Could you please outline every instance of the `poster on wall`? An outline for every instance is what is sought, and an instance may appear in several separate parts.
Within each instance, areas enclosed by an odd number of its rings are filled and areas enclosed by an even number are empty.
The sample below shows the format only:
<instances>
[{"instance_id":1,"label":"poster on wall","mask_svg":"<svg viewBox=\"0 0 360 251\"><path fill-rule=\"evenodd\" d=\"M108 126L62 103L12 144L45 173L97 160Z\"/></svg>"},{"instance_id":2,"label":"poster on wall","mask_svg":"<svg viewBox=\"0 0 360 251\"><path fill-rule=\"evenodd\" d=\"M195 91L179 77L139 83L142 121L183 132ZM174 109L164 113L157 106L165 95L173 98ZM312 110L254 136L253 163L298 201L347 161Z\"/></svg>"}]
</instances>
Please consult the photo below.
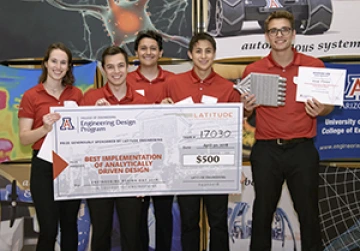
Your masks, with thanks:
<instances>
[{"instance_id":1,"label":"poster on wall","mask_svg":"<svg viewBox=\"0 0 360 251\"><path fill-rule=\"evenodd\" d=\"M41 73L41 69L27 69L13 68L0 65L0 121L2 121L0 124L0 162L29 159L31 155L31 150L30 146L21 146L18 135L18 116L17 118L18 109L23 93L38 83L38 79ZM95 77L97 62L93 62L88 64L74 67L75 85L83 91L85 91L93 86Z\"/></svg>"},{"instance_id":2,"label":"poster on wall","mask_svg":"<svg viewBox=\"0 0 360 251\"><path fill-rule=\"evenodd\" d=\"M207 24L207 31L216 37L217 45L217 59L240 57L264 56L269 53L269 45L266 41L264 35L264 22L269 14L276 9L285 9L294 14L296 35L294 47L300 52L317 57L321 57L339 55L360 55L360 34L358 31L358 11L360 8L360 0L298 0L294 1L276 0L260 0L256 1L234 0L208 0L208 9L209 16Z\"/></svg>"},{"instance_id":3,"label":"poster on wall","mask_svg":"<svg viewBox=\"0 0 360 251\"><path fill-rule=\"evenodd\" d=\"M14 0L1 3L0 14L0 33L7 38L0 41L0 60L41 57L44 49L51 43L58 41L62 42L71 49L74 58L99 59L104 48L113 44L123 47L129 54L133 55L134 41L139 30L157 30L164 39L164 57L185 58L189 39L192 34L192 1L145 0L129 1L107 0Z\"/></svg>"},{"instance_id":4,"label":"poster on wall","mask_svg":"<svg viewBox=\"0 0 360 251\"><path fill-rule=\"evenodd\" d=\"M320 223L322 235L322 240L325 248L324 251L356 251L360 250L360 240L359 236L360 224L360 168L346 167L337 167L326 165L320 165L319 176L319 209Z\"/></svg>"},{"instance_id":5,"label":"poster on wall","mask_svg":"<svg viewBox=\"0 0 360 251\"><path fill-rule=\"evenodd\" d=\"M0 166L0 251L7 251L35 250L39 231L39 227L35 210L30 191L30 171L29 164L4 164ZM85 201L82 201L78 213L78 251L88 251L90 238L90 215ZM60 251L60 239L58 235L55 245L54 251Z\"/></svg>"},{"instance_id":6,"label":"poster on wall","mask_svg":"<svg viewBox=\"0 0 360 251\"><path fill-rule=\"evenodd\" d=\"M252 212L254 196L254 185L250 166L243 166L242 170L246 178L243 184L242 195L229 196L228 221L228 225L230 244L230 250L248 250L250 245L252 225ZM281 198L276 209L271 230L272 246L271 250L278 251L286 251L301 250L300 245L300 228L296 212L294 211L289 192L286 186L284 184Z\"/></svg>"},{"instance_id":7,"label":"poster on wall","mask_svg":"<svg viewBox=\"0 0 360 251\"><path fill-rule=\"evenodd\" d=\"M333 112L326 116L322 116L318 117L317 136L315 142L319 152L321 160L360 160L360 115L360 65L358 64L349 65L341 64L326 64L326 67L337 69L346 69L347 73L344 94L344 99L343 106L335 106Z\"/></svg>"}]
</instances>

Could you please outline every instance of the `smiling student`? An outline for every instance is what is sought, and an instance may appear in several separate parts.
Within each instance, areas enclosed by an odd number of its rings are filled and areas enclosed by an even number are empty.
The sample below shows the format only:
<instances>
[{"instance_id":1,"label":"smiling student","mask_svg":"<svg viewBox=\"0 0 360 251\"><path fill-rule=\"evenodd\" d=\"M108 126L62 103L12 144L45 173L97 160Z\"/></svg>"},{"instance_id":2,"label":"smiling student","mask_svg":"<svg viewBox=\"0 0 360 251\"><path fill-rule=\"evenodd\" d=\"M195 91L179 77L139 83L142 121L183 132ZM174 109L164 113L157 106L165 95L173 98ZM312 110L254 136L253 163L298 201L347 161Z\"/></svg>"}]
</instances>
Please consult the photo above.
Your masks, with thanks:
<instances>
[{"instance_id":1,"label":"smiling student","mask_svg":"<svg viewBox=\"0 0 360 251\"><path fill-rule=\"evenodd\" d=\"M216 43L213 37L206 33L200 33L193 36L189 44L188 55L193 62L193 69L187 72L176 75L167 81L166 90L167 96L162 103L174 103L185 100L190 100L194 103L216 103L239 102L242 100L239 93L233 89L233 83L215 73L212 67L215 58L216 48ZM210 229L210 251L229 251L229 242L227 221L228 199L228 194L214 195L195 195L182 195L178 196L178 202L180 207L181 223L181 241L183 250L190 251L198 251L200 247L200 229L199 225L200 217L200 201L202 198L206 208Z\"/></svg>"},{"instance_id":2,"label":"smiling student","mask_svg":"<svg viewBox=\"0 0 360 251\"><path fill-rule=\"evenodd\" d=\"M91 251L107 251L111 250L111 234L113 222L113 217L114 205L119 219L120 227L121 250L126 251L137 251L141 250L141 239L139 235L140 229L140 223L142 204L142 198L136 197L118 197L114 198L105 198L87 199L88 203L92 227ZM127 83L128 65L128 57L126 53L122 48L115 46L110 46L103 51L102 58L102 65L107 79L107 83L102 88L89 90L85 94L81 104L89 106L92 105L100 106L109 105L121 105L144 104L149 103L147 99L138 93Z\"/></svg>"},{"instance_id":3,"label":"smiling student","mask_svg":"<svg viewBox=\"0 0 360 251\"><path fill-rule=\"evenodd\" d=\"M298 74L299 66L318 67L324 67L323 62L316 58L299 53L293 48L296 32L294 28L294 16L289 12L282 10L271 13L265 22L265 37L271 47L271 53L262 59L247 66L244 72L243 77L253 72L272 74L277 74L287 79L286 86L286 98L284 106L276 107L261 106L255 107L251 105L247 106L247 112L251 113L254 108L256 109L256 130L255 134L256 142L252 148L250 159L254 183L255 197L253 208L251 242L250 251L271 250L271 226L273 218L281 193L284 181L286 181L294 206L299 218L301 238L301 250L317 251L323 250L321 246L318 203L319 157L317 150L314 145L313 139L316 135L316 117L329 114L334 106L325 105L313 98L304 103L295 101L296 86L293 80Z\"/></svg>"},{"instance_id":4,"label":"smiling student","mask_svg":"<svg viewBox=\"0 0 360 251\"><path fill-rule=\"evenodd\" d=\"M144 96L152 103L160 103L165 97L164 88L164 84L167 79L175 74L174 73L164 70L158 65L158 60L162 57L163 51L162 36L153 30L146 30L139 32L135 41L134 49L140 63L139 67L135 71L128 73L128 82L136 91ZM173 223L172 208L174 196L170 196L151 196L154 207L154 213L156 221L155 251L171 251ZM143 201L142 217L141 222L141 235L143 247L142 251L148 251L149 247L148 214L150 203L150 197L146 196Z\"/></svg>"},{"instance_id":5,"label":"smiling student","mask_svg":"<svg viewBox=\"0 0 360 251\"><path fill-rule=\"evenodd\" d=\"M54 123L60 119L59 113L50 113L49 108L55 106L63 106L66 101L80 102L82 98L82 91L72 85L75 81L72 70L72 55L69 49L65 47L63 43L53 43L48 48L42 62L42 73L39 79L40 83L25 92L20 103L18 115L19 119L19 134L20 142L24 145L32 144L33 154L31 162L30 189L35 208L40 230L36 250L39 251L45 251L54 250L56 238L58 233L58 225L60 225L61 238L60 243L61 250L77 251L78 247L77 215L80 204L80 200L59 201L54 201L53 182L53 170L52 163L43 160L37 157L39 151L46 135L51 131Z\"/></svg>"},{"instance_id":6,"label":"smiling student","mask_svg":"<svg viewBox=\"0 0 360 251\"><path fill-rule=\"evenodd\" d=\"M171 72L165 70L157 63L162 56L163 52L163 40L160 34L153 30L146 30L144 31L140 31L137 36L134 45L134 49L137 56L139 60L139 65L136 70L128 74L128 83L139 93L146 97L150 102L160 104L164 97L163 88L164 84L167 79L175 74Z\"/></svg>"}]
</instances>

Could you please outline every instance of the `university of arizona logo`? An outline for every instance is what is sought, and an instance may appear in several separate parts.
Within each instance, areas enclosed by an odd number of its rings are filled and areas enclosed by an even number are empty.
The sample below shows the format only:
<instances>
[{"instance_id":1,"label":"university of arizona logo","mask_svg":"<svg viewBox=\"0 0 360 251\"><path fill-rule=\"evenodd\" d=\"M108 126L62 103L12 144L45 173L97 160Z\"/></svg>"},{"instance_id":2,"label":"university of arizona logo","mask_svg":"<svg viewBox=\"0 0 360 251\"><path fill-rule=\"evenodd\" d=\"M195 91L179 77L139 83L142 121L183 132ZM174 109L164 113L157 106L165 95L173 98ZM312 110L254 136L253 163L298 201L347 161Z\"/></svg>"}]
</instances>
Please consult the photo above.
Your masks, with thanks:
<instances>
[{"instance_id":1,"label":"university of arizona logo","mask_svg":"<svg viewBox=\"0 0 360 251\"><path fill-rule=\"evenodd\" d=\"M62 119L62 123L60 127L60 130L73 130L76 128L73 125L70 117L63 117Z\"/></svg>"},{"instance_id":2,"label":"university of arizona logo","mask_svg":"<svg viewBox=\"0 0 360 251\"><path fill-rule=\"evenodd\" d=\"M345 90L344 101L360 101L360 74L348 74L347 84Z\"/></svg>"},{"instance_id":3,"label":"university of arizona logo","mask_svg":"<svg viewBox=\"0 0 360 251\"><path fill-rule=\"evenodd\" d=\"M266 0L266 7L264 8L279 8L283 7L281 3L277 0Z\"/></svg>"}]
</instances>

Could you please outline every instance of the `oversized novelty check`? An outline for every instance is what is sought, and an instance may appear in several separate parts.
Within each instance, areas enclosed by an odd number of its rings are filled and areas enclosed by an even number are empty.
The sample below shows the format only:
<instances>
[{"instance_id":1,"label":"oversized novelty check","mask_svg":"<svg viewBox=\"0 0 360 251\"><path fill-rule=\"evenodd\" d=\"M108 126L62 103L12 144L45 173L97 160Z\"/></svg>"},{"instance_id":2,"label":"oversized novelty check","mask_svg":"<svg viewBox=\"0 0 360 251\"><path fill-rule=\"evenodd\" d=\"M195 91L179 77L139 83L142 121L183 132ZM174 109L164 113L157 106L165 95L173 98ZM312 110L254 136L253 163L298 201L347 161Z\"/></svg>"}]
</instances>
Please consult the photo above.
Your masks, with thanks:
<instances>
[{"instance_id":1,"label":"oversized novelty check","mask_svg":"<svg viewBox=\"0 0 360 251\"><path fill-rule=\"evenodd\" d=\"M242 120L243 114L242 104L238 103L206 105L201 104L185 105L150 105L80 107L76 108L52 107L52 112L60 113L61 118L54 126L53 166L54 170L54 196L56 200L83 198L114 197L146 195L240 193L241 187L240 183L242 158Z\"/></svg>"}]
</instances>

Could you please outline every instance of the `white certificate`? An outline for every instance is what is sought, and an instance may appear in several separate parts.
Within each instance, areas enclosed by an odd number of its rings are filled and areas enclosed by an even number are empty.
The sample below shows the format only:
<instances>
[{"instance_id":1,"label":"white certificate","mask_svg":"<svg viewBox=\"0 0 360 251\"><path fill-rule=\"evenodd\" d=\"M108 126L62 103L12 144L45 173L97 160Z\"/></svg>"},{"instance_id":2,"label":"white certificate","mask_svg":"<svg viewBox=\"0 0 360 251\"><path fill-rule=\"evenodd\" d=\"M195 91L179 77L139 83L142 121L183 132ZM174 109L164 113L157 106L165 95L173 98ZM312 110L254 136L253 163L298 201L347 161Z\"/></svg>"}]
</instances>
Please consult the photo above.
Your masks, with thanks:
<instances>
[{"instance_id":1,"label":"white certificate","mask_svg":"<svg viewBox=\"0 0 360 251\"><path fill-rule=\"evenodd\" d=\"M241 193L242 135L242 127L243 109L241 103L210 105L199 104L185 105L149 105L80 107L76 108L54 107L50 111L59 113L62 117L54 126L54 147L53 156L54 178L54 194L55 200L61 200L83 198L113 197L147 195L184 194L216 194Z\"/></svg>"},{"instance_id":2,"label":"white certificate","mask_svg":"<svg viewBox=\"0 0 360 251\"><path fill-rule=\"evenodd\" d=\"M346 76L346 69L331 69L327 68L305 67L299 67L298 77L294 78L294 82L297 84L296 101L305 102L310 99L315 98L321 103L325 104L342 106L343 104L344 89Z\"/></svg>"}]
</instances>

